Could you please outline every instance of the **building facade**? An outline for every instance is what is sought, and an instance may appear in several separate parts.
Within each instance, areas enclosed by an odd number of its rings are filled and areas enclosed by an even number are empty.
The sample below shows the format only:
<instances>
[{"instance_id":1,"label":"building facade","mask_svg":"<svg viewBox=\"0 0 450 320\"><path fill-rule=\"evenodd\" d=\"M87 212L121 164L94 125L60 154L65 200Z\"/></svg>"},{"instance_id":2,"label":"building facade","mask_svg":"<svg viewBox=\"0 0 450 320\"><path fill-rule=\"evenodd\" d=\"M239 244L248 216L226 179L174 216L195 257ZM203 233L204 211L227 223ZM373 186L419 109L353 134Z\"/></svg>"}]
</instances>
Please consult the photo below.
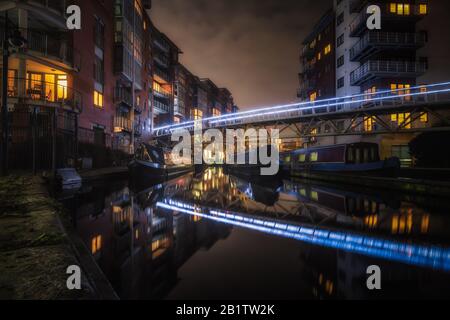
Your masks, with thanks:
<instances>
[{"instance_id":1,"label":"building facade","mask_svg":"<svg viewBox=\"0 0 450 320\"><path fill-rule=\"evenodd\" d=\"M421 20L431 12L430 4L426 0L394 2L389 1L335 0L332 13L335 26L335 38L332 45L334 49L330 55L335 60L334 85L335 98L360 94L366 101L358 105L354 104L352 108L370 107L377 105L370 102L376 92L387 91L400 95L409 93L412 87L428 84L420 80L427 72L428 58L418 53L427 45L427 32L419 27ZM323 124L312 129L312 136L317 133L318 137L305 141L307 145L326 145L362 141L379 143L382 159L397 155L405 165L411 165L412 161L409 152L409 142L417 135L413 133L405 133L405 129L430 127L437 121L432 115L424 112L418 114L404 113L378 117L364 117L353 123L351 119L338 121L334 125L339 128L354 126L354 130L364 134L328 136L319 137L321 133L327 133L329 129ZM312 62L317 62L319 50L315 48L320 32L316 26L305 42L302 56L310 58ZM308 85L301 81L300 98L304 100L316 100L316 94L328 89L329 83L313 82L314 86ZM381 8L382 30L368 30L366 23L368 18L367 7L374 4ZM375 134L382 127L380 121L394 129L402 129L402 133ZM321 72L312 70L306 80L315 79ZM302 62L303 69L309 67L307 63ZM318 97L322 99L330 96Z\"/></svg>"},{"instance_id":2,"label":"building facade","mask_svg":"<svg viewBox=\"0 0 450 320\"><path fill-rule=\"evenodd\" d=\"M10 129L10 166L14 168L31 168L38 170L70 166L89 168L124 164L140 143L150 139L154 127L231 112L234 104L231 93L226 89L220 89L210 80L204 81L194 75L179 62L180 49L165 34L155 27L150 18L151 0L93 0L53 1L12 1L0 2L0 16L8 15L8 40L13 36L23 39L24 45L10 50L7 87ZM66 7L70 4L78 5L82 9L81 30L68 30L66 24ZM4 39L5 18L0 19L0 42Z\"/></svg>"},{"instance_id":3,"label":"building facade","mask_svg":"<svg viewBox=\"0 0 450 320\"><path fill-rule=\"evenodd\" d=\"M297 96L303 101L312 101L334 97L336 93L335 88L335 48L334 44L335 34L335 18L333 10L329 9L323 16L313 29L313 30L304 40L302 44L303 46L301 56L300 54L301 69L299 76L300 87Z\"/></svg>"}]
</instances>

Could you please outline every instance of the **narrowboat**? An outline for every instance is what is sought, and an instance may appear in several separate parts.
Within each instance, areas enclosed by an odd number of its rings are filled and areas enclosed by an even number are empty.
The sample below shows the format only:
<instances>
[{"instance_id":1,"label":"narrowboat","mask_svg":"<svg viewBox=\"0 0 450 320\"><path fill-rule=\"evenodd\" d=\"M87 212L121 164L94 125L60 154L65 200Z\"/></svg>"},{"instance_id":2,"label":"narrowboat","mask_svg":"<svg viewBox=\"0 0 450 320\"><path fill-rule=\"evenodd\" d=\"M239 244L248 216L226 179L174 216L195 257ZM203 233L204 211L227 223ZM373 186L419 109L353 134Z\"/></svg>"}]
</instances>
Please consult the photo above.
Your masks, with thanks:
<instances>
[{"instance_id":1,"label":"narrowboat","mask_svg":"<svg viewBox=\"0 0 450 320\"><path fill-rule=\"evenodd\" d=\"M190 172L194 170L194 165L178 165L174 164L169 150L143 143L137 149L135 153L134 158L128 165L130 176L133 181L138 181L151 184L152 182L169 180L173 178Z\"/></svg>"},{"instance_id":2,"label":"narrowboat","mask_svg":"<svg viewBox=\"0 0 450 320\"><path fill-rule=\"evenodd\" d=\"M291 174L302 171L313 172L338 173L373 173L390 176L397 175L400 169L400 160L397 158L391 158L384 160L380 160L378 143L353 143L351 144L344 144L327 146L315 147L293 151L290 156L286 156L281 160L282 166L285 170L290 170Z\"/></svg>"}]
</instances>

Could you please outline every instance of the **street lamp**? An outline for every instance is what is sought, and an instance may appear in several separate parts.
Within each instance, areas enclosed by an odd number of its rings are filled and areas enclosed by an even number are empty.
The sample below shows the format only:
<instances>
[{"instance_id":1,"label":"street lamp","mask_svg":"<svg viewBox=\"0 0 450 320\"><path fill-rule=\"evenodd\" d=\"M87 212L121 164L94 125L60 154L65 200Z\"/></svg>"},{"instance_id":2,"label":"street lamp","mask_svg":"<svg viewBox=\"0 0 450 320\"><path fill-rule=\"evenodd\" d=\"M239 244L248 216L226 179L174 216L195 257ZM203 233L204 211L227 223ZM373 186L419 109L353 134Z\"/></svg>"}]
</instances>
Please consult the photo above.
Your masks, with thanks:
<instances>
[{"instance_id":1,"label":"street lamp","mask_svg":"<svg viewBox=\"0 0 450 320\"><path fill-rule=\"evenodd\" d=\"M10 46L17 49L21 48L25 45L26 41L20 34L19 30L14 30L10 35L9 29L8 12L6 9L5 14L4 28L3 45L3 53L2 86L2 126L1 149L1 173L4 177L8 172L8 146L9 132L7 96L8 94L8 80L9 58L10 53L9 50Z\"/></svg>"}]
</instances>

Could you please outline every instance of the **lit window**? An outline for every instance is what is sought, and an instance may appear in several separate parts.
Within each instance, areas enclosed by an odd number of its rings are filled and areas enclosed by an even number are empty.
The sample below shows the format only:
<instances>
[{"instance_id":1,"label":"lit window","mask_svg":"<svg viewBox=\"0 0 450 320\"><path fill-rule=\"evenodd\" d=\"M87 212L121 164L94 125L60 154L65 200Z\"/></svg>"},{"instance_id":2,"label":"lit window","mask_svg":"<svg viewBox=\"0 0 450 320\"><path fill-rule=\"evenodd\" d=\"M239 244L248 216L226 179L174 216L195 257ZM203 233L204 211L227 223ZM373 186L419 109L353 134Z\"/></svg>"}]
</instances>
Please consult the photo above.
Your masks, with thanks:
<instances>
[{"instance_id":1,"label":"lit window","mask_svg":"<svg viewBox=\"0 0 450 320\"><path fill-rule=\"evenodd\" d=\"M406 15L410 15L410 5L408 4L404 4L404 14Z\"/></svg>"},{"instance_id":2,"label":"lit window","mask_svg":"<svg viewBox=\"0 0 450 320\"><path fill-rule=\"evenodd\" d=\"M376 122L374 117L365 117L364 120L364 130L368 132L374 131Z\"/></svg>"},{"instance_id":3,"label":"lit window","mask_svg":"<svg viewBox=\"0 0 450 320\"><path fill-rule=\"evenodd\" d=\"M425 112L421 114L420 117L420 121L423 123L428 123L429 119L428 114L429 113Z\"/></svg>"},{"instance_id":4,"label":"lit window","mask_svg":"<svg viewBox=\"0 0 450 320\"><path fill-rule=\"evenodd\" d=\"M318 153L316 152L312 152L314 153L311 153L310 157L310 161L313 162L317 162L318 160Z\"/></svg>"},{"instance_id":5,"label":"lit window","mask_svg":"<svg viewBox=\"0 0 450 320\"><path fill-rule=\"evenodd\" d=\"M67 99L67 85L68 87L67 75L58 75L57 85L58 99L62 100Z\"/></svg>"},{"instance_id":6,"label":"lit window","mask_svg":"<svg viewBox=\"0 0 450 320\"><path fill-rule=\"evenodd\" d=\"M321 58L321 52L319 52L317 56L317 58L320 62Z\"/></svg>"},{"instance_id":7,"label":"lit window","mask_svg":"<svg viewBox=\"0 0 450 320\"><path fill-rule=\"evenodd\" d=\"M192 116L193 120L201 120L203 117L203 112L201 110L197 109L193 109L192 112Z\"/></svg>"},{"instance_id":8,"label":"lit window","mask_svg":"<svg viewBox=\"0 0 450 320\"><path fill-rule=\"evenodd\" d=\"M103 236L99 235L92 238L91 243L91 250L92 254L95 254L101 250L102 246L102 237Z\"/></svg>"},{"instance_id":9,"label":"lit window","mask_svg":"<svg viewBox=\"0 0 450 320\"><path fill-rule=\"evenodd\" d=\"M306 155L304 154L300 154L299 157L299 162L305 162L306 160Z\"/></svg>"},{"instance_id":10,"label":"lit window","mask_svg":"<svg viewBox=\"0 0 450 320\"><path fill-rule=\"evenodd\" d=\"M314 93L310 94L310 101L312 101L312 102L317 100L317 93L316 92L312 92Z\"/></svg>"},{"instance_id":11,"label":"lit window","mask_svg":"<svg viewBox=\"0 0 450 320\"><path fill-rule=\"evenodd\" d=\"M103 103L103 94L97 91L94 91L94 106L98 107L99 108L103 108L104 104Z\"/></svg>"},{"instance_id":12,"label":"lit window","mask_svg":"<svg viewBox=\"0 0 450 320\"><path fill-rule=\"evenodd\" d=\"M390 12L392 13L396 13L397 11L397 7L396 3L391 3L390 6Z\"/></svg>"},{"instance_id":13,"label":"lit window","mask_svg":"<svg viewBox=\"0 0 450 320\"><path fill-rule=\"evenodd\" d=\"M419 14L424 15L426 15L428 13L428 9L427 4L420 4L419 7Z\"/></svg>"},{"instance_id":14,"label":"lit window","mask_svg":"<svg viewBox=\"0 0 450 320\"><path fill-rule=\"evenodd\" d=\"M325 55L329 55L327 54L331 53L331 44L329 44L325 47L324 51Z\"/></svg>"},{"instance_id":15,"label":"lit window","mask_svg":"<svg viewBox=\"0 0 450 320\"><path fill-rule=\"evenodd\" d=\"M397 14L399 15L403 15L404 13L404 8L403 4L397 4Z\"/></svg>"}]
</instances>

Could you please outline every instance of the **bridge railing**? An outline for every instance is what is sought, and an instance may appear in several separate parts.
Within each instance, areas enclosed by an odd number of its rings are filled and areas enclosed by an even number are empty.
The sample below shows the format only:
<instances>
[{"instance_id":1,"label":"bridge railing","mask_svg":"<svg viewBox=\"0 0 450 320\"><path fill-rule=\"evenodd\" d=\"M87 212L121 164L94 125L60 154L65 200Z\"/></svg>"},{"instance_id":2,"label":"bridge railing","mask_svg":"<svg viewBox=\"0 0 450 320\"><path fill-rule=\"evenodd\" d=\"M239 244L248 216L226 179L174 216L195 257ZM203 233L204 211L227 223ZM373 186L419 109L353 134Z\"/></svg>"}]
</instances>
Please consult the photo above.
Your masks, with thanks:
<instances>
[{"instance_id":1,"label":"bridge railing","mask_svg":"<svg viewBox=\"0 0 450 320\"><path fill-rule=\"evenodd\" d=\"M450 102L450 82L443 83L376 92L322 100L303 102L246 111L237 113L202 119L202 125L204 129L211 128L217 128L232 127L257 123L275 122L279 121L297 119L314 115L324 115L340 113L359 112L363 109L369 112L382 108L390 108L407 107L426 104L429 105ZM158 137L169 135L176 130L185 129L192 131L194 130L194 121L189 121L184 123L162 127L154 129L154 136Z\"/></svg>"}]
</instances>

